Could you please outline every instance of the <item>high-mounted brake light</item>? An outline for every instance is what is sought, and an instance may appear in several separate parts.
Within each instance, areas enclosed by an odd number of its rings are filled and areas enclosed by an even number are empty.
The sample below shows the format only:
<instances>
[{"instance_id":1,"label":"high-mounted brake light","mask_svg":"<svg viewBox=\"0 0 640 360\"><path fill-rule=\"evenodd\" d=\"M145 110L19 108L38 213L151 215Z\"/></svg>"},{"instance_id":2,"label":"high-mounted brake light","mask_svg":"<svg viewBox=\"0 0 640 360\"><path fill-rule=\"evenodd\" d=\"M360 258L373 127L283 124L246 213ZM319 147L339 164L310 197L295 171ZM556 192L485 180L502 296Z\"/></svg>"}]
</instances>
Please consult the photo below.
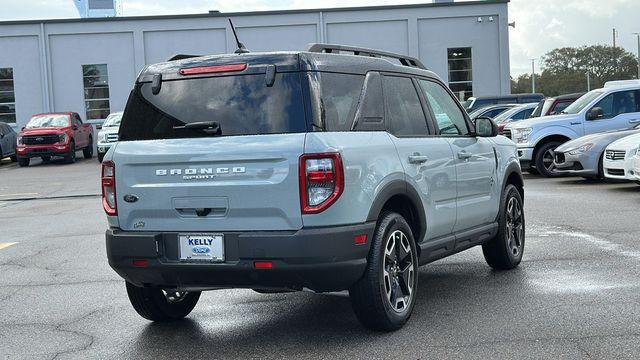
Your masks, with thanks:
<instances>
[{"instance_id":1,"label":"high-mounted brake light","mask_svg":"<svg viewBox=\"0 0 640 360\"><path fill-rule=\"evenodd\" d=\"M182 75L194 75L212 73L231 72L242 71L247 68L247 64L242 63L240 64L218 65L212 66L208 66L188 68L183 68L178 71Z\"/></svg>"},{"instance_id":2,"label":"high-mounted brake light","mask_svg":"<svg viewBox=\"0 0 640 360\"><path fill-rule=\"evenodd\" d=\"M101 179L102 193L102 199L103 207L107 215L113 216L117 215L116 193L115 176L115 164L111 161L104 161L102 164L102 175Z\"/></svg>"},{"instance_id":3,"label":"high-mounted brake light","mask_svg":"<svg viewBox=\"0 0 640 360\"><path fill-rule=\"evenodd\" d=\"M299 166L299 174L301 209L303 214L314 214L322 212L333 204L339 197L342 193L344 186L344 174L342 161L339 153L320 153L316 154L305 154L300 157Z\"/></svg>"}]
</instances>

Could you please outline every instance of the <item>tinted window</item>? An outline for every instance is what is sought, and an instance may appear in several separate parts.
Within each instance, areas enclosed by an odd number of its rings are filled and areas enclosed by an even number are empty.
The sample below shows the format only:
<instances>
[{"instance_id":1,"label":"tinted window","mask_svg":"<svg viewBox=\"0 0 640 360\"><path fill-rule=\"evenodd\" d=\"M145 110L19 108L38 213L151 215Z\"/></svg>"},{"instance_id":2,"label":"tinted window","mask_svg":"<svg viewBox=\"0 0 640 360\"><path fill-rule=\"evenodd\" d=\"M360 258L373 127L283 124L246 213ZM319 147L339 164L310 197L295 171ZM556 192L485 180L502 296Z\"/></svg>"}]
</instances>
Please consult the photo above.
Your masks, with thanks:
<instances>
[{"instance_id":1,"label":"tinted window","mask_svg":"<svg viewBox=\"0 0 640 360\"><path fill-rule=\"evenodd\" d=\"M565 110L572 102L573 101L567 101L563 102L557 102L555 106L554 106L552 110L552 114L558 114Z\"/></svg>"},{"instance_id":2,"label":"tinted window","mask_svg":"<svg viewBox=\"0 0 640 360\"><path fill-rule=\"evenodd\" d=\"M636 97L637 91L623 91L610 94L601 99L594 107L599 107L602 109L604 118L611 118L621 114L636 112L638 111Z\"/></svg>"},{"instance_id":3,"label":"tinted window","mask_svg":"<svg viewBox=\"0 0 640 360\"><path fill-rule=\"evenodd\" d=\"M495 108L488 111L481 115L488 117L493 118L507 110L508 108L503 107L501 108Z\"/></svg>"},{"instance_id":4,"label":"tinted window","mask_svg":"<svg viewBox=\"0 0 640 360\"><path fill-rule=\"evenodd\" d=\"M428 133L425 116L417 93L412 81L410 78L384 76L384 94L386 103L387 115L389 122L390 132L397 136L427 135Z\"/></svg>"},{"instance_id":5,"label":"tinted window","mask_svg":"<svg viewBox=\"0 0 640 360\"><path fill-rule=\"evenodd\" d=\"M419 80L420 86L434 114L440 134L445 135L466 135L469 133L466 121L463 112L458 106L456 102L442 86L434 82L423 80Z\"/></svg>"},{"instance_id":6,"label":"tinted window","mask_svg":"<svg viewBox=\"0 0 640 360\"><path fill-rule=\"evenodd\" d=\"M305 132L307 128L303 106L299 73L283 73L277 75L273 87L266 86L264 74L189 79L163 82L160 92L156 95L152 94L151 83L138 84L131 94L121 122L120 133L120 140L141 140L235 135L246 135ZM210 129L185 128L185 124L217 122L221 132L212 134Z\"/></svg>"},{"instance_id":7,"label":"tinted window","mask_svg":"<svg viewBox=\"0 0 640 360\"><path fill-rule=\"evenodd\" d=\"M319 96L320 102L318 106L321 123L324 124L326 130L331 131L349 131L353 123L354 116L364 80L364 76L360 75L337 74L331 73L315 73L310 75L317 78L320 84L320 92Z\"/></svg>"}]
</instances>

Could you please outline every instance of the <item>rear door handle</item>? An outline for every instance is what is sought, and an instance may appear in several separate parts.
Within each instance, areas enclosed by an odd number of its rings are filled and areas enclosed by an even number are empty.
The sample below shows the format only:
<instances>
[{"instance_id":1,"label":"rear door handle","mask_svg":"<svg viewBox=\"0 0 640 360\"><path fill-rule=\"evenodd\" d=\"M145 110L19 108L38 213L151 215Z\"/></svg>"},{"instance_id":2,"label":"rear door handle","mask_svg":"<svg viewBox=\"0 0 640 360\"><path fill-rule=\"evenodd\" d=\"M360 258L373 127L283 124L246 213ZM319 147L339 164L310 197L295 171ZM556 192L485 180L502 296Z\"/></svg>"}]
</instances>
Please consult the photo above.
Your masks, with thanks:
<instances>
[{"instance_id":1,"label":"rear door handle","mask_svg":"<svg viewBox=\"0 0 640 360\"><path fill-rule=\"evenodd\" d=\"M409 155L408 158L409 163L414 164L419 164L424 163L428 161L428 157L423 155L421 155L418 153L414 153L413 155Z\"/></svg>"},{"instance_id":2,"label":"rear door handle","mask_svg":"<svg viewBox=\"0 0 640 360\"><path fill-rule=\"evenodd\" d=\"M462 160L466 160L470 158L472 155L472 154L465 151L461 151L459 152L458 153L458 158Z\"/></svg>"},{"instance_id":3,"label":"rear door handle","mask_svg":"<svg viewBox=\"0 0 640 360\"><path fill-rule=\"evenodd\" d=\"M634 120L629 120L630 125L631 124L640 123L640 119L632 119Z\"/></svg>"}]
</instances>

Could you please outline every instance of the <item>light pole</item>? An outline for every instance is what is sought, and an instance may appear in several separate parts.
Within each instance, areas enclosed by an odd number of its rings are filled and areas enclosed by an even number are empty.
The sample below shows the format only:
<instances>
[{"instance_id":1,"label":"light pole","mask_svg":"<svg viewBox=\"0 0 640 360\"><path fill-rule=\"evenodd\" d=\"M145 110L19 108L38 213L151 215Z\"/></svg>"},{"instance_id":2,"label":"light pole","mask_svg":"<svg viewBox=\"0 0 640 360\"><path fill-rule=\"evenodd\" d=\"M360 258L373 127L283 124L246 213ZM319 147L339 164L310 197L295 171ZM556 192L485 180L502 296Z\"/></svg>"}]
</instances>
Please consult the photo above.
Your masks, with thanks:
<instances>
[{"instance_id":1,"label":"light pole","mask_svg":"<svg viewBox=\"0 0 640 360\"><path fill-rule=\"evenodd\" d=\"M637 40L637 44L638 50L637 48L638 54L637 60L638 62L638 79L640 79L640 34L639 32L635 32L634 35L636 35Z\"/></svg>"},{"instance_id":2,"label":"light pole","mask_svg":"<svg viewBox=\"0 0 640 360\"><path fill-rule=\"evenodd\" d=\"M529 59L531 60L532 68L532 75L531 79L532 83L532 93L536 93L535 78L535 60L537 59L533 58L535 59Z\"/></svg>"}]
</instances>

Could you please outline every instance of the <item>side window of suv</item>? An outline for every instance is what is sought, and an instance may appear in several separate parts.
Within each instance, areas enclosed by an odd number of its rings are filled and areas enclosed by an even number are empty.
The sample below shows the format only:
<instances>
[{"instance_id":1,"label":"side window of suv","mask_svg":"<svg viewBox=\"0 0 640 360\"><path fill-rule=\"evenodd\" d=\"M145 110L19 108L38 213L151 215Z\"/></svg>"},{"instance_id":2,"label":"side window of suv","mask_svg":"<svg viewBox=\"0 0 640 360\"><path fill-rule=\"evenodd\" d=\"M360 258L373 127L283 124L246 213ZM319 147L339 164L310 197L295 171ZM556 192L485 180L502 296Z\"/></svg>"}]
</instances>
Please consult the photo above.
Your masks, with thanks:
<instances>
[{"instance_id":1,"label":"side window of suv","mask_svg":"<svg viewBox=\"0 0 640 360\"><path fill-rule=\"evenodd\" d=\"M622 91L613 93L608 95L599 101L594 107L601 107L603 114L603 119L612 118L618 115L628 113L639 112L640 100L638 97L639 92L634 90Z\"/></svg>"},{"instance_id":2,"label":"side window of suv","mask_svg":"<svg viewBox=\"0 0 640 360\"><path fill-rule=\"evenodd\" d=\"M462 111L451 96L440 84L430 81L420 79L419 84L430 106L433 111L440 135L450 135L454 136L461 135L468 135L469 131L468 126Z\"/></svg>"},{"instance_id":3,"label":"side window of suv","mask_svg":"<svg viewBox=\"0 0 640 360\"><path fill-rule=\"evenodd\" d=\"M79 115L74 113L73 118L76 123L76 125L80 126L82 123L82 122Z\"/></svg>"},{"instance_id":4,"label":"side window of suv","mask_svg":"<svg viewBox=\"0 0 640 360\"><path fill-rule=\"evenodd\" d=\"M411 78L390 76L384 76L384 94L386 106L386 117L388 126L391 133L397 136L423 136L428 134L426 119L420 101L418 94L412 82Z\"/></svg>"}]
</instances>

